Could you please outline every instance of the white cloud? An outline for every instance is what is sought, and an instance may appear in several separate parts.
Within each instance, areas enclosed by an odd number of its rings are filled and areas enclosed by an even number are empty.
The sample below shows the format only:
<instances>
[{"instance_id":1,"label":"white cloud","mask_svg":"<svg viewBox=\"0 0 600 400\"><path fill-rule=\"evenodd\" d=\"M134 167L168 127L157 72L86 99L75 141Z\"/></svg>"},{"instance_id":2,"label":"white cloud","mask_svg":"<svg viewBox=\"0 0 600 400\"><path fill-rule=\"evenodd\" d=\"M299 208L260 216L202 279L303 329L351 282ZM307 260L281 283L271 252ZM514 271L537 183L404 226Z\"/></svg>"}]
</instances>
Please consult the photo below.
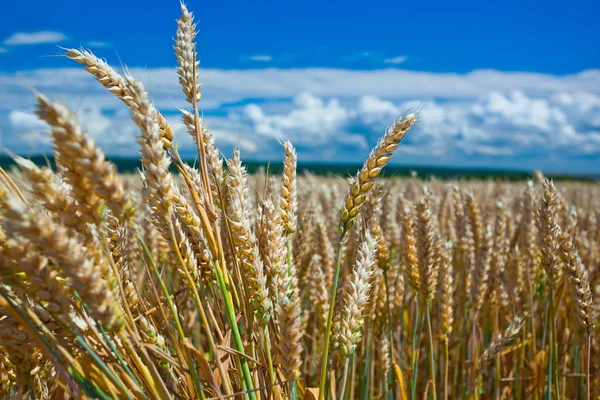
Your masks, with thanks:
<instances>
[{"instance_id":1,"label":"white cloud","mask_svg":"<svg viewBox=\"0 0 600 400\"><path fill-rule=\"evenodd\" d=\"M0 47L0 54L8 53L8 49L4 47Z\"/></svg>"},{"instance_id":2,"label":"white cloud","mask_svg":"<svg viewBox=\"0 0 600 400\"><path fill-rule=\"evenodd\" d=\"M389 120L389 119L399 115L401 111L396 105L389 101L384 100L376 96L369 95L367 96L362 96L359 101L358 108L358 112L365 121L370 124L379 123L383 120Z\"/></svg>"},{"instance_id":3,"label":"white cloud","mask_svg":"<svg viewBox=\"0 0 600 400\"><path fill-rule=\"evenodd\" d=\"M286 114L266 115L258 105L250 104L244 108L244 114L253 131L260 135L281 140L290 139L299 144L308 144L313 146L320 143L325 144L334 139L336 132L351 116L350 111L341 106L338 100L334 99L325 101L305 91L294 98L294 109Z\"/></svg>"},{"instance_id":4,"label":"white cloud","mask_svg":"<svg viewBox=\"0 0 600 400\"><path fill-rule=\"evenodd\" d=\"M388 58L384 59L384 63L391 64L400 64L404 63L407 59L407 57L405 56L395 56L397 57Z\"/></svg>"},{"instance_id":5,"label":"white cloud","mask_svg":"<svg viewBox=\"0 0 600 400\"><path fill-rule=\"evenodd\" d=\"M216 108L227 103L242 102L247 98L264 99L281 99L292 98L299 93L308 92L319 97L335 97L341 100L371 95L390 100L418 99L472 100L492 92L509 93L516 90L544 98L560 93L584 92L596 96L600 95L600 70L589 70L577 74L560 76L531 73L501 72L490 70L475 71L467 74L437 73L394 69L374 70L356 70L317 68L299 68L293 69L266 68L262 69L236 70L202 69L203 91L203 107ZM40 90L58 91L64 95L94 97L100 106L118 104L91 76L80 68L42 69L21 72L17 74L0 73L0 104L9 105L13 108L26 108L32 99L15 95L10 92L24 92L20 81L25 80ZM173 109L184 106L175 70L168 68L130 68L132 74L143 79L159 107Z\"/></svg>"},{"instance_id":6,"label":"white cloud","mask_svg":"<svg viewBox=\"0 0 600 400\"><path fill-rule=\"evenodd\" d=\"M9 114L9 121L14 128L19 129L23 129L27 130L32 129L41 129L47 126L44 122L39 119L35 114L22 111L18 110L12 110Z\"/></svg>"},{"instance_id":7,"label":"white cloud","mask_svg":"<svg viewBox=\"0 0 600 400\"><path fill-rule=\"evenodd\" d=\"M268 62L272 60L272 56L268 55L253 55L249 57L250 60L260 62Z\"/></svg>"},{"instance_id":8,"label":"white cloud","mask_svg":"<svg viewBox=\"0 0 600 400\"><path fill-rule=\"evenodd\" d=\"M66 40L66 35L62 33L53 31L39 31L37 32L24 32L14 33L4 41L4 44L9 45L31 45L35 44L56 43Z\"/></svg>"},{"instance_id":9,"label":"white cloud","mask_svg":"<svg viewBox=\"0 0 600 400\"><path fill-rule=\"evenodd\" d=\"M327 160L362 161L388 124L409 109L420 108L420 121L399 150L398 162L453 166L486 165L515 168L600 171L600 70L593 70L565 76L491 71L476 71L466 74L429 73L394 69L363 71L318 68L292 69L267 68L252 70L202 69L203 91L202 105L208 126L214 131L220 148L228 155L234 146L241 147L246 159L281 159L279 140L290 139L297 145L301 160L323 161ZM34 70L17 74L37 89L55 99L64 100L74 109L97 142L110 154L137 154L136 130L124 105L108 93L85 71L75 68ZM2 145L15 152L38 152L49 147L40 138L44 130L31 113L34 97L13 74L0 72L0 131L3 137ZM153 99L172 124L182 152L193 155L192 144L177 114L177 107L185 107L175 72L170 69L146 69L132 68L130 73L143 80Z\"/></svg>"},{"instance_id":10,"label":"white cloud","mask_svg":"<svg viewBox=\"0 0 600 400\"><path fill-rule=\"evenodd\" d=\"M48 137L45 133L47 125L38 119L33 112L26 112L18 110L12 110L7 116L8 125L0 124L0 140L1 146L13 152L26 153L42 153L50 151L50 142Z\"/></svg>"},{"instance_id":11,"label":"white cloud","mask_svg":"<svg viewBox=\"0 0 600 400\"><path fill-rule=\"evenodd\" d=\"M536 168L526 160L531 155L551 156L563 160L563 164L551 165L555 170L568 169L567 158L594 155L600 159L600 126L589 127L590 117L600 112L600 108L590 108L587 104L599 101L600 97L582 93L572 95L561 93L551 99L530 97L517 91L505 95L495 91L472 101L439 101L431 100L424 102L407 101L396 103L373 96L364 96L345 106L336 99L322 99L306 92L293 99L291 110L284 113L270 114L265 112L262 106L251 104L243 108L248 132L279 139L290 139L299 146L310 146L313 158L318 160L328 153L327 147L337 148L344 158L351 154L363 153L374 144L377 138L396 117L409 109L420 108L420 121L407 138L407 144L400 147L399 152L413 162L430 163L444 162L461 165L468 161L465 157L493 160L513 167ZM560 105L559 98L564 100L565 96L588 100L576 106L570 101L570 106L578 110L587 109L587 114L574 113ZM511 164L510 159L517 162Z\"/></svg>"},{"instance_id":12,"label":"white cloud","mask_svg":"<svg viewBox=\"0 0 600 400\"><path fill-rule=\"evenodd\" d=\"M494 91L505 92L519 90L543 95L578 89L600 95L600 70L592 70L573 75L559 76L528 73L499 72L490 70L476 71L466 74L421 72L395 69L373 70L354 70L319 68L291 69L270 68L257 70L203 70L204 92L224 101L239 101L249 97L260 98L271 98L292 97L301 92L306 91L319 96L352 97L367 95L374 95L387 98L444 98L457 99L474 98ZM169 80L176 83L174 71L158 71L155 77L153 70L143 72L151 81L162 81Z\"/></svg>"}]
</instances>

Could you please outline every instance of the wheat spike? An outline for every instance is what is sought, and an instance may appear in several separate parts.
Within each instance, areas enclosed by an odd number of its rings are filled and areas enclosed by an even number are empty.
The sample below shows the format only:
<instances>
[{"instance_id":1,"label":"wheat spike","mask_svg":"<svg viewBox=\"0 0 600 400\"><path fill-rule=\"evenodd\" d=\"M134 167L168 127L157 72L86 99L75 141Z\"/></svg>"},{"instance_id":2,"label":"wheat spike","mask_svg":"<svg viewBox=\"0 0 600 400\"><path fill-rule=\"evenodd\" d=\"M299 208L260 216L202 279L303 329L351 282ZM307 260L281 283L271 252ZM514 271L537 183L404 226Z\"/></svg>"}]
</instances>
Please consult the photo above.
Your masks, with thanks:
<instances>
[{"instance_id":1,"label":"wheat spike","mask_svg":"<svg viewBox=\"0 0 600 400\"><path fill-rule=\"evenodd\" d=\"M195 42L196 32L196 25L194 21L193 13L189 12L183 1L181 4L181 15L177 22L177 27L175 43L175 52L178 64L177 71L179 76L179 80L188 103L193 104L199 102L201 96L200 92L201 86L198 82L197 71L200 64L196 57L196 46Z\"/></svg>"},{"instance_id":2,"label":"wheat spike","mask_svg":"<svg viewBox=\"0 0 600 400\"><path fill-rule=\"evenodd\" d=\"M454 316L454 269L452 261L452 243L446 242L443 250L442 265L442 277L440 295L440 316L442 328L442 337L446 338L452 333Z\"/></svg>"},{"instance_id":3,"label":"wheat spike","mask_svg":"<svg viewBox=\"0 0 600 400\"><path fill-rule=\"evenodd\" d=\"M296 219L297 207L297 190L296 173L297 155L295 149L289 141L285 141L282 145L285 151L284 166L281 189L280 203L281 217L286 233L290 234L296 232L297 223Z\"/></svg>"},{"instance_id":4,"label":"wheat spike","mask_svg":"<svg viewBox=\"0 0 600 400\"><path fill-rule=\"evenodd\" d=\"M345 199L344 205L341 212L339 231L343 236L354 224L368 193L373 186L376 178L387 163L410 128L416 121L416 115L412 114L408 114L394 122L384 135L378 142L351 185Z\"/></svg>"},{"instance_id":5,"label":"wheat spike","mask_svg":"<svg viewBox=\"0 0 600 400\"><path fill-rule=\"evenodd\" d=\"M419 268L419 259L416 240L413 213L409 205L402 197L401 201L400 212L400 216L402 223L402 251L405 271L408 276L410 284L415 292L419 292L422 287L422 279Z\"/></svg>"},{"instance_id":6,"label":"wheat spike","mask_svg":"<svg viewBox=\"0 0 600 400\"><path fill-rule=\"evenodd\" d=\"M415 233L417 238L417 246L419 257L418 267L420 276L423 282L423 295L428 302L434 299L436 290L439 272L440 261L440 248L439 235L436 231L431 210L431 197L427 192L424 197L417 202L416 211Z\"/></svg>"},{"instance_id":7,"label":"wheat spike","mask_svg":"<svg viewBox=\"0 0 600 400\"><path fill-rule=\"evenodd\" d=\"M517 338L524 324L524 318L521 316L515 316L510 324L502 333L497 335L490 343L482 355L477 362L476 368L479 374L483 373L483 369L487 368L493 359L512 342Z\"/></svg>"},{"instance_id":8,"label":"wheat spike","mask_svg":"<svg viewBox=\"0 0 600 400\"><path fill-rule=\"evenodd\" d=\"M80 128L74 114L61 104L51 102L41 94L37 94L38 104L37 115L51 126L51 135L53 140L54 152L58 162L63 168L62 173L73 188L73 192L81 207L85 206L90 208L90 213L96 216L99 201L94 196L105 201L116 217L123 221L130 219L134 214L134 209L131 201L125 190L122 180L117 175L113 164L105 160L104 154L95 144Z\"/></svg>"},{"instance_id":9,"label":"wheat spike","mask_svg":"<svg viewBox=\"0 0 600 400\"><path fill-rule=\"evenodd\" d=\"M130 108L132 112L136 112L138 105L135 101L135 95L131 92L137 90L129 86L130 80L124 78L111 67L103 60L97 57L88 50L68 49L65 55L78 63L86 66L86 71L95 76L97 80L101 84L122 101ZM162 114L157 112L154 116L158 125L158 132L165 148L172 148L172 142L174 135L173 131Z\"/></svg>"},{"instance_id":10,"label":"wheat spike","mask_svg":"<svg viewBox=\"0 0 600 400\"><path fill-rule=\"evenodd\" d=\"M559 228L556 219L556 190L552 182L545 179L542 181L543 191L542 201L538 213L538 242L540 247L541 257L541 263L551 283L556 283L560 276L560 266L558 258L558 234Z\"/></svg>"},{"instance_id":11,"label":"wheat spike","mask_svg":"<svg viewBox=\"0 0 600 400\"><path fill-rule=\"evenodd\" d=\"M21 235L39 245L44 255L55 260L60 267L60 271L71 280L70 287L77 292L90 311L91 316L102 324L107 330L116 331L120 330L123 322L120 309L106 281L102 277L102 272L106 267L94 263L95 259L89 252L77 239L70 236L69 231L64 225L58 224L42 213L37 213L27 208L15 200L3 198L2 203L5 218L4 227L6 231Z\"/></svg>"},{"instance_id":12,"label":"wheat spike","mask_svg":"<svg viewBox=\"0 0 600 400\"><path fill-rule=\"evenodd\" d=\"M575 299L578 309L578 313L581 321L588 334L593 334L595 329L595 322L596 314L587 272L575 248L572 243L570 236L568 232L560 232L558 237L559 241L559 255L564 264L565 272L567 273L569 281L575 292Z\"/></svg>"},{"instance_id":13,"label":"wheat spike","mask_svg":"<svg viewBox=\"0 0 600 400\"><path fill-rule=\"evenodd\" d=\"M333 343L342 358L347 358L352 354L361 336L361 329L364 322L363 310L368 301L371 284L371 276L374 270L377 242L367 232L358 250L357 257L348 284L342 287L343 292L340 297L342 310L336 315L333 327Z\"/></svg>"},{"instance_id":14,"label":"wheat spike","mask_svg":"<svg viewBox=\"0 0 600 400\"><path fill-rule=\"evenodd\" d=\"M227 176L228 200L227 215L230 221L235 251L240 263L241 269L247 279L249 291L249 300L252 304L258 319L266 323L269 319L272 306L267 287L267 280L263 263L259 256L256 238L251 228L250 216L249 193L245 168L241 164L239 150L235 150L232 159L227 161L229 172Z\"/></svg>"}]
</instances>

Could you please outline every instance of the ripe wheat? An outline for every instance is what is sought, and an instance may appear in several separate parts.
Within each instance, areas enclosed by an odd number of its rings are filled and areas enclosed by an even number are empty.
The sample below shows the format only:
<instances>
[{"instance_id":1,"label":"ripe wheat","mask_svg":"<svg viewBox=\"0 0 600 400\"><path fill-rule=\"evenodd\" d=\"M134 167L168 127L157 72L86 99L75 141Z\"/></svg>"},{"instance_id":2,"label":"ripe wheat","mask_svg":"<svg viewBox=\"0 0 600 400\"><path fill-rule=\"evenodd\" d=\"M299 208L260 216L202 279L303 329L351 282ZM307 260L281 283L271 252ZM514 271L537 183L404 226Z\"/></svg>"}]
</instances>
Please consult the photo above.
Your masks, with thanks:
<instances>
[{"instance_id":1,"label":"ripe wheat","mask_svg":"<svg viewBox=\"0 0 600 400\"><path fill-rule=\"evenodd\" d=\"M600 393L597 323L600 286L600 185L587 182L553 182L538 174L538 182L469 181L382 177L384 167L418 117L409 113L392 122L350 184L339 177L297 173L298 155L290 141L282 142L283 174L275 177L267 170L249 176L237 149L226 162L217 147L218 140L199 115L201 92L194 17L183 4L174 39L177 72L188 107L180 115L198 153L197 168L184 162L178 153L175 134L138 79L118 72L88 50L67 49L66 56L80 64L128 108L137 127L142 169L138 175L120 175L67 107L37 93L37 115L47 123L57 168L53 170L15 156L17 168L0 176L0 398L65 399L225 399L361 399L596 398Z\"/></svg>"}]
</instances>

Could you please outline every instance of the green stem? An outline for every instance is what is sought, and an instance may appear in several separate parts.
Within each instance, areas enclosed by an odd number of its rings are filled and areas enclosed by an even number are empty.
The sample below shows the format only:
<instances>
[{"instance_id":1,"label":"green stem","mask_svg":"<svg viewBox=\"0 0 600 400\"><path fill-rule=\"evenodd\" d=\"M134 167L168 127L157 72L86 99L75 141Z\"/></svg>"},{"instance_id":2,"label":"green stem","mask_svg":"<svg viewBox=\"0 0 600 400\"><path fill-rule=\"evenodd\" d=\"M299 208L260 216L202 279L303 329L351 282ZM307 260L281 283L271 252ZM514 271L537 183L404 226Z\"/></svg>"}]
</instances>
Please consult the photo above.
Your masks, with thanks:
<instances>
[{"instance_id":1,"label":"green stem","mask_svg":"<svg viewBox=\"0 0 600 400\"><path fill-rule=\"evenodd\" d=\"M345 360L343 372L340 389L339 391L340 393L338 399L340 400L344 400L345 392L346 390L348 373L349 365L350 358L349 357Z\"/></svg>"},{"instance_id":2,"label":"green stem","mask_svg":"<svg viewBox=\"0 0 600 400\"><path fill-rule=\"evenodd\" d=\"M96 325L109 346L117 358L119 363L124 369L125 371L140 390L144 394L144 398L149 399L145 392L138 380L137 380L127 364L122 357L120 353L112 341L108 336L106 332L102 326L96 321Z\"/></svg>"},{"instance_id":3,"label":"green stem","mask_svg":"<svg viewBox=\"0 0 600 400\"><path fill-rule=\"evenodd\" d=\"M449 359L448 338L447 336L444 340L444 356L445 360L444 367L444 400L448 400L448 387Z\"/></svg>"},{"instance_id":4,"label":"green stem","mask_svg":"<svg viewBox=\"0 0 600 400\"><path fill-rule=\"evenodd\" d=\"M436 380L435 370L434 347L432 330L431 317L430 318L431 310L431 300L427 301L426 313L428 329L429 343L429 356L430 378L432 383L432 387L433 399L435 400L437 399L436 386L435 382Z\"/></svg>"},{"instance_id":5,"label":"green stem","mask_svg":"<svg viewBox=\"0 0 600 400\"><path fill-rule=\"evenodd\" d=\"M177 310L172 300L169 292L164 281L161 276L157 266L153 259L151 254L143 239L141 237L138 232L136 232L139 242L142 247L154 274L164 295L167 305L173 316L173 320L182 343L185 343L186 337L178 315ZM197 394L201 399L205 398L202 388L193 359L188 349L187 349L185 345L180 347L188 364L193 384Z\"/></svg>"},{"instance_id":6,"label":"green stem","mask_svg":"<svg viewBox=\"0 0 600 400\"><path fill-rule=\"evenodd\" d=\"M587 400L591 400L592 391L591 386L590 372L591 366L591 339L592 333L590 332L587 337L586 350L587 351L586 358L586 398Z\"/></svg>"},{"instance_id":7,"label":"green stem","mask_svg":"<svg viewBox=\"0 0 600 400\"><path fill-rule=\"evenodd\" d=\"M256 400L256 395L254 390L254 386L247 360L245 356L245 352L239 329L237 325L235 311L233 307L231 295L227 289L221 269L219 265L215 265L215 269L219 285L224 297L227 315L231 326L237 351L242 355L239 358L239 362L242 370L243 380L249 393L246 394L245 397L249 396L252 400Z\"/></svg>"},{"instance_id":8,"label":"green stem","mask_svg":"<svg viewBox=\"0 0 600 400\"><path fill-rule=\"evenodd\" d=\"M323 400L324 398L325 387L327 372L328 360L332 326L335 302L341 266L341 258L343 247L343 243L344 233L342 233L339 240L336 261L336 267L331 292L328 315L327 324L325 332L325 341L321 367L319 390L319 400Z\"/></svg>"},{"instance_id":9,"label":"green stem","mask_svg":"<svg viewBox=\"0 0 600 400\"><path fill-rule=\"evenodd\" d=\"M147 400L147 396L145 392L142 388L137 380L122 358L119 352L110 339L102 326L99 322L94 320L96 326L121 365L124 369L126 373L130 376L133 381L144 395ZM82 302L80 295L76 291L73 296L80 302L82 307L85 312L89 314L89 310L86 304ZM100 360L94 351L94 355L90 354L94 360ZM74 335L79 341L82 336L74 333ZM106 365L106 369L108 368Z\"/></svg>"},{"instance_id":10,"label":"green stem","mask_svg":"<svg viewBox=\"0 0 600 400\"><path fill-rule=\"evenodd\" d=\"M264 345L266 350L266 354L268 366L269 379L270 385L270 390L271 394L276 383L275 378L273 363L271 352L271 344L269 331L268 326L265 326L264 341Z\"/></svg>"},{"instance_id":11,"label":"green stem","mask_svg":"<svg viewBox=\"0 0 600 400\"><path fill-rule=\"evenodd\" d=\"M148 398L144 390L141 386L139 382L135 377L130 369L127 364L122 357L120 353L110 338L103 327L98 321L94 321L95 325L117 359L119 363L132 380L144 395L146 399ZM89 310L86 304L82 302L80 295L76 291L73 296L80 302L82 307L85 312L89 314ZM75 337L78 334L73 333Z\"/></svg>"},{"instance_id":12,"label":"green stem","mask_svg":"<svg viewBox=\"0 0 600 400\"><path fill-rule=\"evenodd\" d=\"M133 399L124 385L116 376L100 358L92 348L88 344L79 333L75 337L75 338L91 357L94 361L99 367L107 376L122 392L129 399Z\"/></svg>"},{"instance_id":13,"label":"green stem","mask_svg":"<svg viewBox=\"0 0 600 400\"><path fill-rule=\"evenodd\" d=\"M298 382L295 381L291 382L291 399L294 400L298 400L298 396L297 383Z\"/></svg>"},{"instance_id":14,"label":"green stem","mask_svg":"<svg viewBox=\"0 0 600 400\"><path fill-rule=\"evenodd\" d=\"M229 376L225 370L219 357L218 350L213 337L206 314L204 310L205 308L202 303L200 297L196 284L188 269L177 244L177 240L173 223L170 223L172 245L174 249L182 271L184 272L185 278L188 282L187 286L191 289L194 302L198 311L202 326L209 343L209 346L214 357L221 379L224 384L226 395L231 395L232 393L230 386ZM221 396L220 390L218 386L214 384L214 389L217 395Z\"/></svg>"}]
</instances>

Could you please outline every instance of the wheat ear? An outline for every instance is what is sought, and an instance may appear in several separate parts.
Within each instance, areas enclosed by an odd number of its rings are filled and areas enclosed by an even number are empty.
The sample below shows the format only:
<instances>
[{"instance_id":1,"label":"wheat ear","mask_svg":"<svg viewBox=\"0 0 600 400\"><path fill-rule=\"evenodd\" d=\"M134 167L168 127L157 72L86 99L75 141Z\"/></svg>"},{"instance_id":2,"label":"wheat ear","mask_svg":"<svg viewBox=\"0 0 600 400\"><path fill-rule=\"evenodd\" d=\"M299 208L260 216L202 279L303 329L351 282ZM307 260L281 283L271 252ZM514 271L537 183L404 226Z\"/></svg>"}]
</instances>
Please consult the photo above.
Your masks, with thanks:
<instances>
[{"instance_id":1,"label":"wheat ear","mask_svg":"<svg viewBox=\"0 0 600 400\"><path fill-rule=\"evenodd\" d=\"M378 142L360 171L358 173L346 196L344 205L341 212L339 231L342 236L353 226L364 202L367 194L373 186L376 178L387 163L410 128L416 121L417 116L413 114L409 114L394 122L384 135Z\"/></svg>"},{"instance_id":2,"label":"wheat ear","mask_svg":"<svg viewBox=\"0 0 600 400\"><path fill-rule=\"evenodd\" d=\"M64 168L63 173L72 187L78 201L85 204L91 197L90 191L100 199L104 200L115 216L121 221L125 221L133 217L135 211L131 201L125 190L121 177L117 176L114 164L105 160L104 154L86 134L79 127L75 115L60 103L51 102L43 95L37 93L38 106L37 115L51 126L51 135L57 160ZM90 207L97 206L92 197Z\"/></svg>"},{"instance_id":3,"label":"wheat ear","mask_svg":"<svg viewBox=\"0 0 600 400\"><path fill-rule=\"evenodd\" d=\"M347 285L342 287L341 302L342 309L336 315L336 319L334 325L333 341L334 345L341 357L345 359L352 354L361 336L361 329L364 322L364 318L363 311L368 301L370 289L372 282L371 277L374 271L377 243L373 237L367 232L358 250L356 261Z\"/></svg>"},{"instance_id":4,"label":"wheat ear","mask_svg":"<svg viewBox=\"0 0 600 400\"><path fill-rule=\"evenodd\" d=\"M14 234L21 235L39 245L44 255L56 261L65 277L69 278L71 288L77 292L90 312L91 316L102 324L108 331L120 331L123 322L120 309L117 302L102 275L102 273L107 267L95 264L95 258L77 239L70 236L68 228L55 222L49 217L42 213L37 213L13 199L3 196L1 201L5 219L4 224L5 230Z\"/></svg>"},{"instance_id":5,"label":"wheat ear","mask_svg":"<svg viewBox=\"0 0 600 400\"><path fill-rule=\"evenodd\" d=\"M576 249L573 245L572 241L568 232L561 232L559 235L559 255L563 262L565 271L567 273L569 281L575 292L575 301L577 305L580 319L588 335L593 334L595 329L595 308L590 287L587 271L580 258Z\"/></svg>"},{"instance_id":6,"label":"wheat ear","mask_svg":"<svg viewBox=\"0 0 600 400\"><path fill-rule=\"evenodd\" d=\"M296 215L297 211L297 184L296 179L297 157L296 151L289 141L285 141L282 145L285 151L284 166L281 189L280 206L281 217L286 233L292 233L296 231L297 225Z\"/></svg>"},{"instance_id":7,"label":"wheat ear","mask_svg":"<svg viewBox=\"0 0 600 400\"><path fill-rule=\"evenodd\" d=\"M454 316L454 270L452 256L452 242L447 242L444 247L442 262L442 280L440 294L440 315L442 331L442 337L446 338L452 333Z\"/></svg>"},{"instance_id":8,"label":"wheat ear","mask_svg":"<svg viewBox=\"0 0 600 400\"><path fill-rule=\"evenodd\" d=\"M195 41L196 33L196 25L194 22L193 13L189 12L183 1L181 4L181 15L177 22L177 27L175 43L175 52L178 64L177 71L181 85L187 101L191 104L199 102L201 96L200 91L201 87L197 79L197 71L200 64L196 57L196 46Z\"/></svg>"},{"instance_id":9,"label":"wheat ear","mask_svg":"<svg viewBox=\"0 0 600 400\"><path fill-rule=\"evenodd\" d=\"M419 274L423 281L424 290L423 295L428 302L434 299L436 290L439 272L440 258L439 241L431 210L431 196L427 194L417 202L416 211L416 237L418 238L419 266Z\"/></svg>"},{"instance_id":10,"label":"wheat ear","mask_svg":"<svg viewBox=\"0 0 600 400\"><path fill-rule=\"evenodd\" d=\"M515 316L509 326L500 334L493 339L477 362L476 369L478 375L482 374L483 370L488 367L492 360L503 350L518 337L523 326L524 322L524 318L521 316Z\"/></svg>"},{"instance_id":11,"label":"wheat ear","mask_svg":"<svg viewBox=\"0 0 600 400\"><path fill-rule=\"evenodd\" d=\"M67 49L66 57L86 66L86 71L95 76L97 81L127 105L132 112L136 112L137 105L134 100L135 96L132 92L134 89L129 86L129 80L124 78L118 73L104 60L99 58L88 50ZM161 139L162 143L166 149L172 148L172 142L174 138L174 132L167 122L163 115L157 112L154 116L158 125L158 132Z\"/></svg>"},{"instance_id":12,"label":"wheat ear","mask_svg":"<svg viewBox=\"0 0 600 400\"><path fill-rule=\"evenodd\" d=\"M258 319L264 324L269 320L272 307L267 287L267 280L264 270L264 266L258 252L257 241L251 226L250 217L249 193L246 170L241 163L239 150L235 150L232 159L227 162L229 171L226 182L228 190L227 216L229 220L232 232L232 237L241 270L247 282L249 293L247 294L249 302L252 304Z\"/></svg>"},{"instance_id":13,"label":"wheat ear","mask_svg":"<svg viewBox=\"0 0 600 400\"><path fill-rule=\"evenodd\" d=\"M560 276L560 268L558 256L558 234L559 228L556 219L556 190L553 183L544 178L542 181L543 190L542 201L538 213L538 242L540 247L541 257L541 264L546 272L548 277L552 283L557 282Z\"/></svg>"},{"instance_id":14,"label":"wheat ear","mask_svg":"<svg viewBox=\"0 0 600 400\"><path fill-rule=\"evenodd\" d=\"M399 214L402 226L402 236L401 245L404 270L414 291L419 292L422 287L422 278L419 269L419 259L417 247L417 240L415 234L414 218L413 217L414 214L411 209L411 205L402 197L400 200L400 210Z\"/></svg>"}]
</instances>

